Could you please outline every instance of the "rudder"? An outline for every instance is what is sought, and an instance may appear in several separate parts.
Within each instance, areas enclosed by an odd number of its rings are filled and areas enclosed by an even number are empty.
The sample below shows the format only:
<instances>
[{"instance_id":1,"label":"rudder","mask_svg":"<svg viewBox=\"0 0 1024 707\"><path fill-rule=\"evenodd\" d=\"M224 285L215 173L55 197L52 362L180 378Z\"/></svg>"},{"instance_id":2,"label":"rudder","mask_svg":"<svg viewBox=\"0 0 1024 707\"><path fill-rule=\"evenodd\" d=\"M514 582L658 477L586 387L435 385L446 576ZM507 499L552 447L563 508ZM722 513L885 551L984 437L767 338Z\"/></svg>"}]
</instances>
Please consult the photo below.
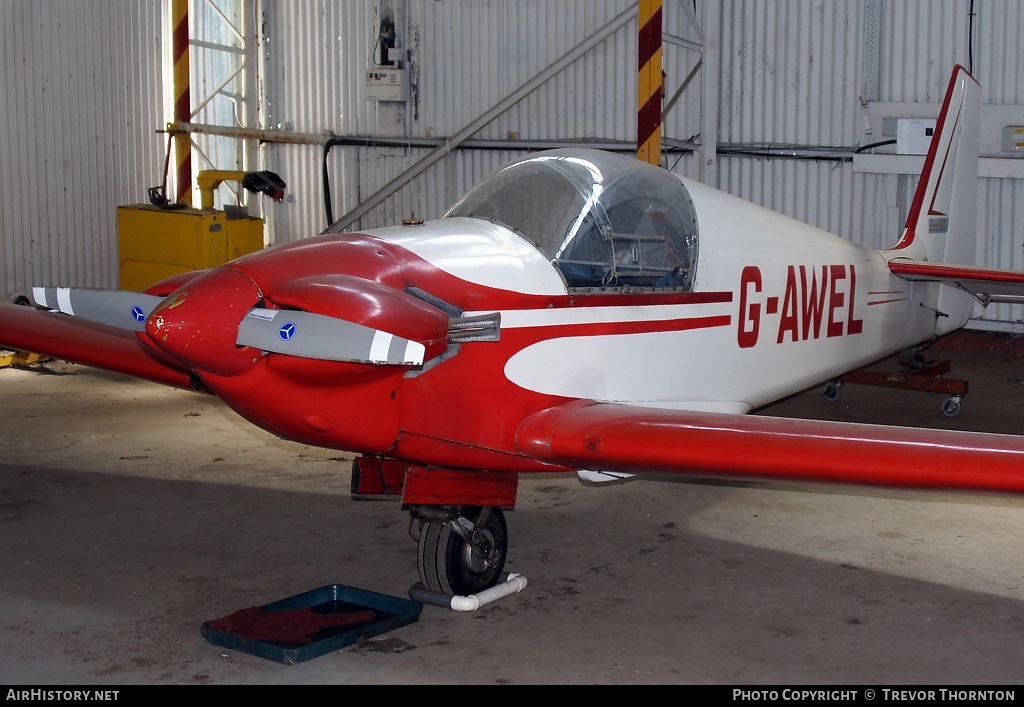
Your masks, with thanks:
<instances>
[{"instance_id":1,"label":"rudder","mask_svg":"<svg viewBox=\"0 0 1024 707\"><path fill-rule=\"evenodd\" d=\"M894 250L901 250L903 256L927 261L963 264L974 263L976 255L979 135L980 119L980 84L959 64L952 75L902 237ZM941 287L935 307L948 316L944 322L939 322L938 329L949 330L965 323L973 306L971 297L950 287Z\"/></svg>"}]
</instances>

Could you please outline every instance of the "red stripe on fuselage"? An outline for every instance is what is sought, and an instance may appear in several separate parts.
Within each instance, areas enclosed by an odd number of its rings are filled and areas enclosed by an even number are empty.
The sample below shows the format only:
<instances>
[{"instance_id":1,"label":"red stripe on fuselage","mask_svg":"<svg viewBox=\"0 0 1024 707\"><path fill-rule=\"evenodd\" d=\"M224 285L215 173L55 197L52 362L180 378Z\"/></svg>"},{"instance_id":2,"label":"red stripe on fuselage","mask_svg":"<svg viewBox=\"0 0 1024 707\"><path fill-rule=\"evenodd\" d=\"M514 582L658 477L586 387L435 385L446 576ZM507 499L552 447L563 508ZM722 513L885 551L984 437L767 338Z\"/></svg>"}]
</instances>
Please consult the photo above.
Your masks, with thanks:
<instances>
[{"instance_id":1,"label":"red stripe on fuselage","mask_svg":"<svg viewBox=\"0 0 1024 707\"><path fill-rule=\"evenodd\" d=\"M646 321L602 322L579 324L556 324L520 327L501 331L504 337L511 332L530 332L536 335L536 341L558 338L634 334L690 330L723 327L731 325L732 315L712 316Z\"/></svg>"}]
</instances>

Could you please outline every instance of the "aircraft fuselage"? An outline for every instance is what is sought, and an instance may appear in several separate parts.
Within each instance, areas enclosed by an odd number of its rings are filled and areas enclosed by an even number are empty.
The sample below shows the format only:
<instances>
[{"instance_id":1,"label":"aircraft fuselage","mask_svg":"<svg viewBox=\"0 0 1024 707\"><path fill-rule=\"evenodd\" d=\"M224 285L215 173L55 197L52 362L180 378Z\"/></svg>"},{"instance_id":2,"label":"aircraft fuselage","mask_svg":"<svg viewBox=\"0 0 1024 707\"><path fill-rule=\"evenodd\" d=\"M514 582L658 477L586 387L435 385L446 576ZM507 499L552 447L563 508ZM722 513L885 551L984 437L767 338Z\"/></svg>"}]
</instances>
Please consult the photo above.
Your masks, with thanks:
<instances>
[{"instance_id":1,"label":"aircraft fuselage","mask_svg":"<svg viewBox=\"0 0 1024 707\"><path fill-rule=\"evenodd\" d=\"M247 273L268 295L268 306L297 306L424 340L379 294L388 290L425 308L450 309L465 317L498 313L501 331L497 341L445 342L441 331L428 347L433 353L422 367L407 369L314 361L273 354L254 356L250 369L238 376L202 375L207 385L247 419L296 441L431 464L510 471L542 470L549 467L520 455L514 440L520 422L536 412L577 398L662 408L743 413L933 337L936 313L921 305L934 287L900 280L890 275L884 255L696 183L686 182L700 225L700 245L693 288L688 292L618 288L569 289L546 257L522 237L499 224L463 217L339 236L323 236L248 256L227 266ZM319 284L299 302L273 298L281 283L303 280Z\"/></svg>"}]
</instances>

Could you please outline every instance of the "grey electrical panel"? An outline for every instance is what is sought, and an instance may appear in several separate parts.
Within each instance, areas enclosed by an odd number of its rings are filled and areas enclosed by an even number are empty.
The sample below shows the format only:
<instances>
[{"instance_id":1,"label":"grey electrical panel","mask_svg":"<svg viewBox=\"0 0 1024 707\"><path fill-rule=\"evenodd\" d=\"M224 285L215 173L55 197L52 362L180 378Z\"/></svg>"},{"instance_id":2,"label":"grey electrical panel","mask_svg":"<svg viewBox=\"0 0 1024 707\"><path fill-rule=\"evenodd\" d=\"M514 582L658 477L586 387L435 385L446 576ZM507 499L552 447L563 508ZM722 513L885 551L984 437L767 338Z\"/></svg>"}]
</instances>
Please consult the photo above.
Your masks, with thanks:
<instances>
[{"instance_id":1,"label":"grey electrical panel","mask_svg":"<svg viewBox=\"0 0 1024 707\"><path fill-rule=\"evenodd\" d=\"M1002 150L1005 152L1013 152L1024 153L1024 126L1018 125L1010 125L1004 127L1002 133Z\"/></svg>"}]
</instances>

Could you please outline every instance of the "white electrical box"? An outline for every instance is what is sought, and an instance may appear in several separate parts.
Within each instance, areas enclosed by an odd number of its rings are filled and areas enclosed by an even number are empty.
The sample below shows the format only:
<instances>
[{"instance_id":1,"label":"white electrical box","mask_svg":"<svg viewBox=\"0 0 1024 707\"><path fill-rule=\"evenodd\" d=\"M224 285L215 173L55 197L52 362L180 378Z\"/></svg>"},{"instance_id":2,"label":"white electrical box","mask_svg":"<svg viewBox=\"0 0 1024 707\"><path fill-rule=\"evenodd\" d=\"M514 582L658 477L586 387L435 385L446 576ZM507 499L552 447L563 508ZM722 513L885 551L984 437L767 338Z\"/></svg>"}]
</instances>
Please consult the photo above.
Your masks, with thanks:
<instances>
[{"instance_id":1,"label":"white electrical box","mask_svg":"<svg viewBox=\"0 0 1024 707\"><path fill-rule=\"evenodd\" d=\"M929 149L937 121L933 119L897 119L897 154L926 155Z\"/></svg>"},{"instance_id":2,"label":"white electrical box","mask_svg":"<svg viewBox=\"0 0 1024 707\"><path fill-rule=\"evenodd\" d=\"M1024 126L1020 126L1008 125L1003 128L1002 139L1002 148L1004 152L1015 152L1024 153Z\"/></svg>"},{"instance_id":3,"label":"white electrical box","mask_svg":"<svg viewBox=\"0 0 1024 707\"><path fill-rule=\"evenodd\" d=\"M367 99L379 101L408 101L408 73L407 69L372 68L365 71L365 86Z\"/></svg>"}]
</instances>

